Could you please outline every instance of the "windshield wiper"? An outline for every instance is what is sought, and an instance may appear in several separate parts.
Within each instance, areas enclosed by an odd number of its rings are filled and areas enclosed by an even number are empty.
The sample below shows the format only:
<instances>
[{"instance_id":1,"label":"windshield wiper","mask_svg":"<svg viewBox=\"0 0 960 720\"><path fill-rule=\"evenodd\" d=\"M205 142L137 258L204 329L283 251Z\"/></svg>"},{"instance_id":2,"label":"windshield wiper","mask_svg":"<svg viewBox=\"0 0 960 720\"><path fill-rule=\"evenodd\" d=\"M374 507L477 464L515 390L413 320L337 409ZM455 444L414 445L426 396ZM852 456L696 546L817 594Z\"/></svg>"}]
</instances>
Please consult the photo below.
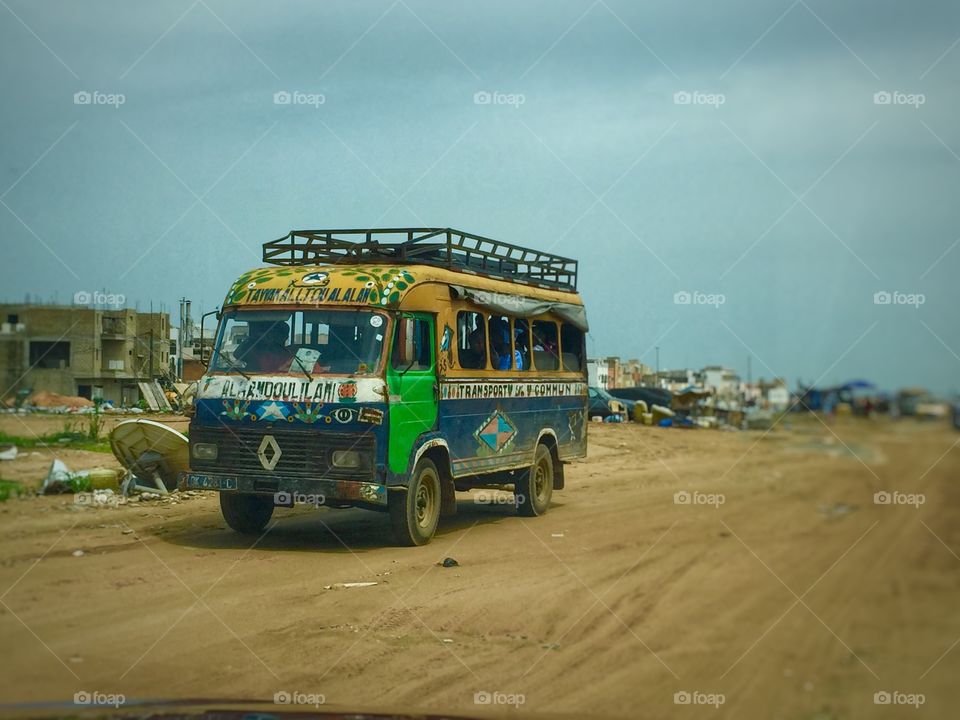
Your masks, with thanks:
<instances>
[{"instance_id":1,"label":"windshield wiper","mask_svg":"<svg viewBox=\"0 0 960 720\"><path fill-rule=\"evenodd\" d=\"M228 370L235 370L241 374L248 381L252 379L239 365L237 365L235 360L230 360L226 358L222 358L228 362Z\"/></svg>"},{"instance_id":2,"label":"windshield wiper","mask_svg":"<svg viewBox=\"0 0 960 720\"><path fill-rule=\"evenodd\" d=\"M297 363L300 367L309 382L312 382L312 377L311 375L297 354L294 354L293 358Z\"/></svg>"}]
</instances>

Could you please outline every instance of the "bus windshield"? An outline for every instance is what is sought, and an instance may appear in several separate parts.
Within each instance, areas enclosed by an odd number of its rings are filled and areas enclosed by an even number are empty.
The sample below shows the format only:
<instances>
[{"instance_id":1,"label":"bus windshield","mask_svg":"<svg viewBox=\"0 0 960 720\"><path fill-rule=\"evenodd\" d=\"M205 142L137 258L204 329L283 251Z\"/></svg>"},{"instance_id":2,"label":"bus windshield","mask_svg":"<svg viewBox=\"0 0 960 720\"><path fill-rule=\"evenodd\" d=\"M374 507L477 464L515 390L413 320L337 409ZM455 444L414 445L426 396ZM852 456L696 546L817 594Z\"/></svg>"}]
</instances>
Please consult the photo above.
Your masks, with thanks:
<instances>
[{"instance_id":1,"label":"bus windshield","mask_svg":"<svg viewBox=\"0 0 960 720\"><path fill-rule=\"evenodd\" d=\"M222 316L209 371L214 372L250 374L255 373L314 375L337 374L374 374L380 370L387 329L387 316L376 312L334 309L306 310L275 310L229 311Z\"/></svg>"}]
</instances>

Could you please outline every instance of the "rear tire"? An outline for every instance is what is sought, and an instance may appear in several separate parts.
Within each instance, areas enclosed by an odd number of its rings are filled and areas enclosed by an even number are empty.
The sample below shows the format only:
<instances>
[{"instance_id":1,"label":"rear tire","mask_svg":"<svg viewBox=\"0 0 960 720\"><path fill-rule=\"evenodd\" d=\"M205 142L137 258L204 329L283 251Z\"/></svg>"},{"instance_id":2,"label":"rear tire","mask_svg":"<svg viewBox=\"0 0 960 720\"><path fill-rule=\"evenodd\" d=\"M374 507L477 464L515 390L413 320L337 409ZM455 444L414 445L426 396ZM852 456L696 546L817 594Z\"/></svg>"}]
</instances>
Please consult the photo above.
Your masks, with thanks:
<instances>
[{"instance_id":1,"label":"rear tire","mask_svg":"<svg viewBox=\"0 0 960 720\"><path fill-rule=\"evenodd\" d=\"M546 445L541 443L537 447L532 465L529 470L518 472L515 484L515 498L518 511L520 515L531 517L543 515L549 507L552 497L554 481L554 460L552 452Z\"/></svg>"},{"instance_id":2,"label":"rear tire","mask_svg":"<svg viewBox=\"0 0 960 720\"><path fill-rule=\"evenodd\" d=\"M405 546L417 546L426 544L433 537L439 520L441 504L441 493L440 474L435 464L427 458L422 458L417 464L406 491L394 491L388 495L388 507L394 534L398 543Z\"/></svg>"},{"instance_id":3,"label":"rear tire","mask_svg":"<svg viewBox=\"0 0 960 720\"><path fill-rule=\"evenodd\" d=\"M274 509L274 496L236 493L228 493L220 492L220 502L222 514L228 526L235 531L242 534L259 534L271 519Z\"/></svg>"}]
</instances>

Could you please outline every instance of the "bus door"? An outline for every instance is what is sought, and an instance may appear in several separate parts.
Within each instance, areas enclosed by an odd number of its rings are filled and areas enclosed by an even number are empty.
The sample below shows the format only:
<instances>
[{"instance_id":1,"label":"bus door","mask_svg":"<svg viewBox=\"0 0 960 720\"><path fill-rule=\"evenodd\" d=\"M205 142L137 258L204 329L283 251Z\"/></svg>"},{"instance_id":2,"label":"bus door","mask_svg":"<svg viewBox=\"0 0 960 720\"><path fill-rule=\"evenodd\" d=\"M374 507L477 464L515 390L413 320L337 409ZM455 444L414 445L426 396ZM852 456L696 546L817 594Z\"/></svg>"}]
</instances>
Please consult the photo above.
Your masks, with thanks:
<instances>
[{"instance_id":1,"label":"bus door","mask_svg":"<svg viewBox=\"0 0 960 720\"><path fill-rule=\"evenodd\" d=\"M400 473L406 471L414 443L419 436L436 428L438 413L438 384L434 350L435 344L435 321L432 315L425 313L400 313L396 320L387 379L389 398L389 420L388 465L391 472Z\"/></svg>"}]
</instances>

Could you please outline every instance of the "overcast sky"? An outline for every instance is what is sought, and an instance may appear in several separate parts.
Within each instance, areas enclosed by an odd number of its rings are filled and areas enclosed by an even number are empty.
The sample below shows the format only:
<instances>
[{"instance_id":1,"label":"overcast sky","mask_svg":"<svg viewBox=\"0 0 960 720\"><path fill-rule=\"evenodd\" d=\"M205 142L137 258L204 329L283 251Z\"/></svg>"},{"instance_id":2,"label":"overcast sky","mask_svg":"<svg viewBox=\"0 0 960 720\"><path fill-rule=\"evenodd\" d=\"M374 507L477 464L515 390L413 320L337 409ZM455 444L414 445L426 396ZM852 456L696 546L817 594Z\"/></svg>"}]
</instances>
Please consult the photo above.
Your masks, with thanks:
<instances>
[{"instance_id":1,"label":"overcast sky","mask_svg":"<svg viewBox=\"0 0 960 720\"><path fill-rule=\"evenodd\" d=\"M21 302L25 295L71 303L77 292L107 290L145 308L186 296L208 310L220 303L233 277L260 263L260 244L297 228L445 225L577 258L592 329L588 351L654 361L657 344L662 368L724 364L761 376L828 383L866 377L888 389L920 383L943 393L960 388L960 323L957 318L960 223L960 90L960 5L954 2L829 2L825 0L644 3L624 0L467 3L413 0L263 3L205 0L156 3L1 1L0 232L8 261L0 263L1 298Z\"/></svg>"}]
</instances>

